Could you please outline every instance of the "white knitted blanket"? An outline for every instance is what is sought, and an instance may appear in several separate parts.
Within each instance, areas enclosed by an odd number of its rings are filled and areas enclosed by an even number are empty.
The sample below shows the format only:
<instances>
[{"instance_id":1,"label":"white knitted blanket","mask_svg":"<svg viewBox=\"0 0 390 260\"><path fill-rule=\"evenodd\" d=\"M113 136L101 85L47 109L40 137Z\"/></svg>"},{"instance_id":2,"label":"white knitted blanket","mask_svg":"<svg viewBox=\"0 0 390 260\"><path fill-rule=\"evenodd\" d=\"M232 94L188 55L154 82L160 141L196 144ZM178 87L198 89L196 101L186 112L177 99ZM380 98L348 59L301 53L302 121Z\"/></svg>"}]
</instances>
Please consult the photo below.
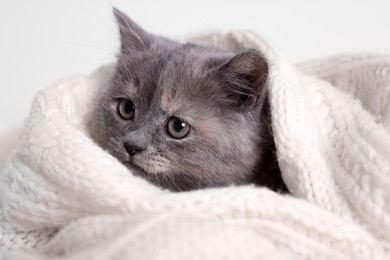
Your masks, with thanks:
<instances>
[{"instance_id":1,"label":"white knitted blanket","mask_svg":"<svg viewBox=\"0 0 390 260\"><path fill-rule=\"evenodd\" d=\"M247 48L256 48L263 52L270 64L270 93L273 127L279 163L285 181L292 195L281 195L264 188L251 186L219 188L180 193L164 191L131 174L121 163L97 146L90 137L94 135L94 125L90 118L100 88L105 85L111 74L111 66L104 67L90 76L70 77L57 82L37 94L20 136L12 146L11 138L4 136L0 141L1 200L0 223L0 257L23 259L256 259L263 257L269 259L303 258L320 259L390 259L390 57L375 55L350 55L312 61L293 66L282 59L254 34L238 31L205 35L192 40L235 51Z\"/></svg>"}]
</instances>

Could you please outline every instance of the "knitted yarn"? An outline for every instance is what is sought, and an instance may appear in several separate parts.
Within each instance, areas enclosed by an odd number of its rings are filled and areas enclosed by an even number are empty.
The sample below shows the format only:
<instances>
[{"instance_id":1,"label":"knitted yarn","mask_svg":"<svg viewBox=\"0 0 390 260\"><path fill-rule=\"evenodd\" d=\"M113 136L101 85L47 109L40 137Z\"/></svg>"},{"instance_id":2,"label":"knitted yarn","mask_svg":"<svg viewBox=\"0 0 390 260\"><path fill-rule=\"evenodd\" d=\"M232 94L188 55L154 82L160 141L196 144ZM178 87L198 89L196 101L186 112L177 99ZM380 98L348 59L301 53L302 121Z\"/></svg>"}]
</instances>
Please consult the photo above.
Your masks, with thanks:
<instances>
[{"instance_id":1,"label":"knitted yarn","mask_svg":"<svg viewBox=\"0 0 390 260\"><path fill-rule=\"evenodd\" d=\"M390 259L390 57L382 55L344 55L292 65L282 58L253 33L241 31L228 31L194 37L192 41L232 51L254 48L261 51L269 63L270 70L269 81L273 129L279 165L291 195L281 195L264 188L251 186L215 188L181 193L173 193L159 188L134 175L117 160L95 144L92 137L96 129L90 119L99 91L106 85L112 74L112 66L104 66L91 75L69 77L56 82L36 95L30 113L16 142L5 136L0 139L1 202L0 209L0 256L21 259L255 259L263 257L274 259L298 258L321 259Z\"/></svg>"}]
</instances>

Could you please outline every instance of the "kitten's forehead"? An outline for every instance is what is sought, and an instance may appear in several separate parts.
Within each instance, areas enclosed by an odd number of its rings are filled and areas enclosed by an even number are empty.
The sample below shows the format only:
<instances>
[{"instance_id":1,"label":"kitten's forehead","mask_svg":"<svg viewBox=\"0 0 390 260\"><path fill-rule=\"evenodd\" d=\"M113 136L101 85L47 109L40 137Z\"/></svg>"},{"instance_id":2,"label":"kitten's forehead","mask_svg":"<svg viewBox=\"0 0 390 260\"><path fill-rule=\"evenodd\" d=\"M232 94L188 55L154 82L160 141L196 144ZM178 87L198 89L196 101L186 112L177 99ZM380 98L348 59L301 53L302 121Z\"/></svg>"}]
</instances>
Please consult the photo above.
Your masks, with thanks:
<instances>
[{"instance_id":1,"label":"kitten's forehead","mask_svg":"<svg viewBox=\"0 0 390 260\"><path fill-rule=\"evenodd\" d=\"M215 68L217 63L221 63L218 55L205 48L200 48L191 44L184 45L179 49L173 50L169 55L160 73L157 85L160 89L161 104L162 108L168 112L174 112L178 110L185 110L199 103L198 105L206 105L207 101L214 90L210 74L213 68Z\"/></svg>"},{"instance_id":2,"label":"kitten's forehead","mask_svg":"<svg viewBox=\"0 0 390 260\"><path fill-rule=\"evenodd\" d=\"M126 95L130 98L137 97L143 106L156 109L160 109L167 114L186 117L191 116L195 118L201 118L204 111L211 110L216 105L212 100L218 93L222 89L212 79L211 75L213 70L219 67L228 59L231 54L221 53L216 50L194 44L160 43L149 49L149 51L141 52L130 55L123 55L119 57L118 68L118 72L119 84L115 84L113 91L117 91ZM137 84L138 79L141 84ZM123 85L128 86L123 89Z\"/></svg>"}]
</instances>

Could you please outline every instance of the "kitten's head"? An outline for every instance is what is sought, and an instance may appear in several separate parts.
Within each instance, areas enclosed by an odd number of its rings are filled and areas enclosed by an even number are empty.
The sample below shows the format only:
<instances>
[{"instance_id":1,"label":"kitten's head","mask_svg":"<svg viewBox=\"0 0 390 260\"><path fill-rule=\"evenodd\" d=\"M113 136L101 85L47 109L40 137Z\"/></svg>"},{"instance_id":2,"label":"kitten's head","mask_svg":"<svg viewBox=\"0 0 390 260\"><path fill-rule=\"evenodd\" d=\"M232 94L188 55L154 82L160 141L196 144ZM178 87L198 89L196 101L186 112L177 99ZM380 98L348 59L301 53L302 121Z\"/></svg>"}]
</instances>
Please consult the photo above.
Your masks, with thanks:
<instances>
[{"instance_id":1,"label":"kitten's head","mask_svg":"<svg viewBox=\"0 0 390 260\"><path fill-rule=\"evenodd\" d=\"M256 50L250 50L237 54L229 53L189 43L180 43L147 33L121 12L115 9L114 13L118 22L121 40L121 49L118 59L115 73L109 86L103 94L98 110L103 138L102 146L131 169L133 173L139 175L156 184L172 190L187 190L206 187L247 183L252 180L254 167L260 156L259 145L261 141L261 129L260 112L265 95L268 67L262 56Z\"/></svg>"}]
</instances>

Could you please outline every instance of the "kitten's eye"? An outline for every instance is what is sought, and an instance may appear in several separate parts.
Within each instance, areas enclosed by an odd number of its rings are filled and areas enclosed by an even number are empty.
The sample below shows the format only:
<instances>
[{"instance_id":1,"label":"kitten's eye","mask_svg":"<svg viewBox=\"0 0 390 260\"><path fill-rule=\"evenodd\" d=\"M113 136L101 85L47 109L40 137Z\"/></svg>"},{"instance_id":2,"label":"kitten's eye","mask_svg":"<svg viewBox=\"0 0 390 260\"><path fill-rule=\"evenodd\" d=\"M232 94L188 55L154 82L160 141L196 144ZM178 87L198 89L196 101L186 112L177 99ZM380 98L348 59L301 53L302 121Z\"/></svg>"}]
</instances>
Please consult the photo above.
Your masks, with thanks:
<instances>
[{"instance_id":1,"label":"kitten's eye","mask_svg":"<svg viewBox=\"0 0 390 260\"><path fill-rule=\"evenodd\" d=\"M171 117L173 118L170 118L167 124L167 131L170 136L176 139L181 139L185 137L189 132L190 130L190 126L186 123L180 119L176 117Z\"/></svg>"},{"instance_id":2,"label":"kitten's eye","mask_svg":"<svg viewBox=\"0 0 390 260\"><path fill-rule=\"evenodd\" d=\"M130 100L123 100L119 102L118 107L118 112L122 119L127 120L129 120L133 119L135 111L135 107L133 102Z\"/></svg>"}]
</instances>

